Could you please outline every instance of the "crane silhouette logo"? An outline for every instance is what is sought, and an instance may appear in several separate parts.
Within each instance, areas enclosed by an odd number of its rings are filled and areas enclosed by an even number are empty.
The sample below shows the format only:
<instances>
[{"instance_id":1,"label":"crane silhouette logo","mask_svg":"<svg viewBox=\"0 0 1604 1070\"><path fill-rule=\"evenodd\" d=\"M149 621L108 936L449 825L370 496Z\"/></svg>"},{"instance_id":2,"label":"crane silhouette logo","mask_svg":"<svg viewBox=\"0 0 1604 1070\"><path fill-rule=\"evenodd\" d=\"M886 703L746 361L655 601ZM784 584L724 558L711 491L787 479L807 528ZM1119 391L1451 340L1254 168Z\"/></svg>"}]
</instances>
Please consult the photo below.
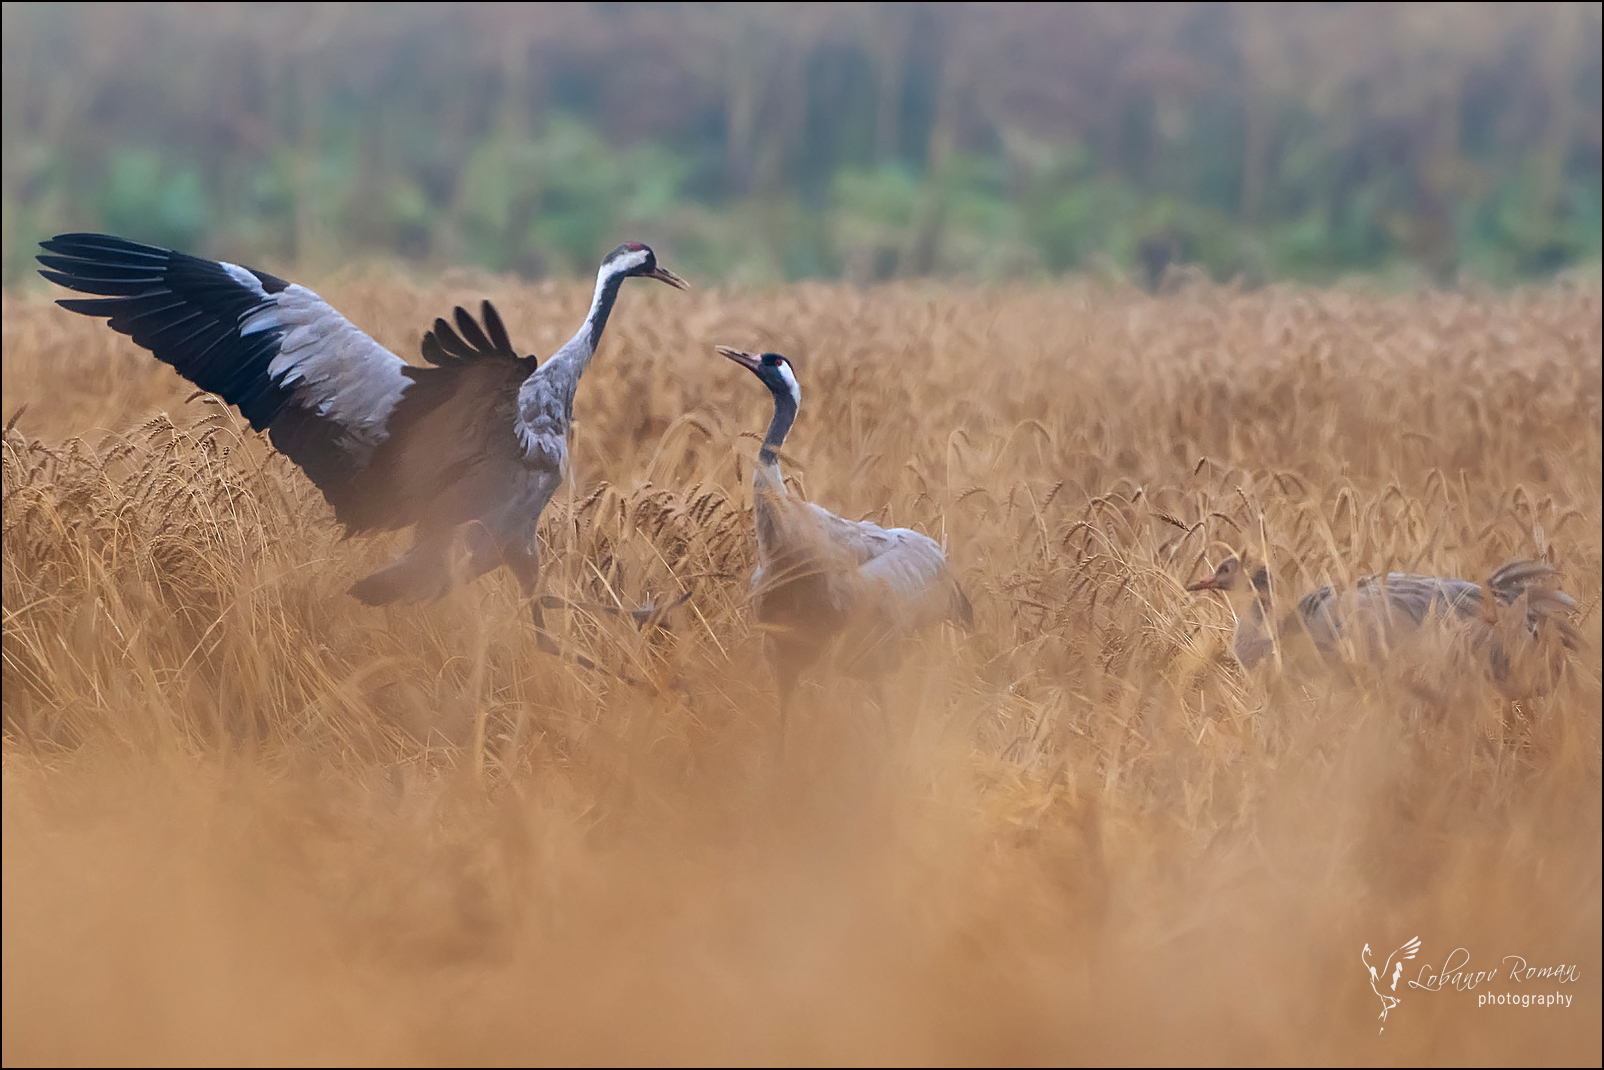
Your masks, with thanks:
<instances>
[{"instance_id":1,"label":"crane silhouette logo","mask_svg":"<svg viewBox=\"0 0 1604 1070\"><path fill-rule=\"evenodd\" d=\"M1373 953L1366 942L1360 957L1368 971L1371 989L1382 1002L1380 1017L1382 1024L1377 1034L1383 1033L1388 1013L1399 1004L1400 998L1395 994L1405 961L1414 959L1422 946L1418 936L1408 941L1389 956L1380 973L1370 959Z\"/></svg>"}]
</instances>

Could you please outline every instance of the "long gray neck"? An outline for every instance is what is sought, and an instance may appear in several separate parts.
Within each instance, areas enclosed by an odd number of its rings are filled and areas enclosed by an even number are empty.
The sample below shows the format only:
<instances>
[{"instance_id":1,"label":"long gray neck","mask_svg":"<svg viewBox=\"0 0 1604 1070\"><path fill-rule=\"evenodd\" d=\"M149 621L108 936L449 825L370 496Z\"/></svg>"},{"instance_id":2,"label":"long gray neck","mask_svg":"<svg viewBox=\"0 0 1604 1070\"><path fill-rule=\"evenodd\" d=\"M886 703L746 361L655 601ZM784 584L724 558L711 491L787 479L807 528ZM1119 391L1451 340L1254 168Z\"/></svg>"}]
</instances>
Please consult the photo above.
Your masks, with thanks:
<instances>
[{"instance_id":1,"label":"long gray neck","mask_svg":"<svg viewBox=\"0 0 1604 1070\"><path fill-rule=\"evenodd\" d=\"M581 332L587 331L588 346L592 354L599 345L600 339L616 300L623 280L626 276L620 272L608 274L599 274L590 310Z\"/></svg>"},{"instance_id":2,"label":"long gray neck","mask_svg":"<svg viewBox=\"0 0 1604 1070\"><path fill-rule=\"evenodd\" d=\"M798 409L797 401L787 392L782 390L772 390L775 406L774 414L764 440L759 456L760 465L768 466L777 464L777 451L781 448L796 417Z\"/></svg>"},{"instance_id":3,"label":"long gray neck","mask_svg":"<svg viewBox=\"0 0 1604 1070\"><path fill-rule=\"evenodd\" d=\"M588 365L597 348L625 276L624 272L610 272L604 267L598 274L592 302L584 322L574 336L553 355L552 362L562 361L572 366L568 373L575 382Z\"/></svg>"}]
</instances>

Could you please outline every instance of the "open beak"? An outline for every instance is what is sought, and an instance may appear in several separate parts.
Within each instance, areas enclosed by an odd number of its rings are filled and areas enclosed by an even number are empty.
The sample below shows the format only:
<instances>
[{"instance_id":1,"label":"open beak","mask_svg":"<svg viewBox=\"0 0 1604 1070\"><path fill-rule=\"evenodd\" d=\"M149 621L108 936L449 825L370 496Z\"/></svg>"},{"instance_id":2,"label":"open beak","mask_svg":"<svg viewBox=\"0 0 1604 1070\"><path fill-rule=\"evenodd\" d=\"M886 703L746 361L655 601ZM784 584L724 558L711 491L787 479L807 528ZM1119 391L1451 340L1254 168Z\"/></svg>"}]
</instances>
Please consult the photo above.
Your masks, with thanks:
<instances>
[{"instance_id":1,"label":"open beak","mask_svg":"<svg viewBox=\"0 0 1604 1070\"><path fill-rule=\"evenodd\" d=\"M761 365L758 357L732 347L719 345L714 347L718 353L756 373Z\"/></svg>"},{"instance_id":2,"label":"open beak","mask_svg":"<svg viewBox=\"0 0 1604 1070\"><path fill-rule=\"evenodd\" d=\"M1188 585L1185 589L1189 592L1193 592L1222 589L1214 576Z\"/></svg>"},{"instance_id":3,"label":"open beak","mask_svg":"<svg viewBox=\"0 0 1604 1070\"><path fill-rule=\"evenodd\" d=\"M665 283L681 290L689 290L689 284L683 279L667 269L660 266L643 277L651 278Z\"/></svg>"}]
</instances>

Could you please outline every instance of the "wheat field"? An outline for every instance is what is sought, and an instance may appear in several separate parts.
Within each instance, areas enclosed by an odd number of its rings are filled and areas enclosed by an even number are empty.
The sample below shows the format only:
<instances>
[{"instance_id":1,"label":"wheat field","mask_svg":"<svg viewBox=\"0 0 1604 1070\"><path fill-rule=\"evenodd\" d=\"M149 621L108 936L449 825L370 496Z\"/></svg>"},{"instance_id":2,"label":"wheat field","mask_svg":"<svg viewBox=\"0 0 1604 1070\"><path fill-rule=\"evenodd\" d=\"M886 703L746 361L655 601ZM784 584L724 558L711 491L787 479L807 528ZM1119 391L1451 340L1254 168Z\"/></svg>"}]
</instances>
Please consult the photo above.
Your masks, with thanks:
<instances>
[{"instance_id":1,"label":"wheat field","mask_svg":"<svg viewBox=\"0 0 1604 1070\"><path fill-rule=\"evenodd\" d=\"M342 592L402 544L344 539L315 488L236 417L121 337L30 292L4 301L4 1062L12 1064L829 1062L1587 1063L1601 1060L1601 291L1595 281L1502 293L1412 293L1179 285L1162 297L1090 282L1009 288L796 286L747 292L628 287L576 403L573 476L543 518L546 589L577 604L554 620L595 672L541 653L513 578L497 572L430 606L365 608ZM747 480L770 400L752 377L711 352L715 342L791 356L805 394L784 461L799 491L843 515L914 527L940 540L975 606L975 629L934 632L882 690L821 672L803 689L783 752L774 747L774 696L744 596L754 557ZM1466 663L1417 656L1368 671L1299 664L1247 674L1231 660L1229 609L1182 587L1237 549L1264 555L1299 590L1391 569L1480 577L1514 556L1558 564L1585 642L1540 690L1510 696ZM588 288L461 275L420 283L376 269L311 282L349 317L409 359L432 317L492 297L520 347L549 354L582 319ZM1563 984L1496 977L1464 991L1401 988L1383 1034L1360 948L1385 956L1418 934L1421 966L1505 970L1504 956L1576 968ZM685 592L666 630L641 632L594 608ZM1570 995L1570 1006L1479 1006L1485 993Z\"/></svg>"}]
</instances>

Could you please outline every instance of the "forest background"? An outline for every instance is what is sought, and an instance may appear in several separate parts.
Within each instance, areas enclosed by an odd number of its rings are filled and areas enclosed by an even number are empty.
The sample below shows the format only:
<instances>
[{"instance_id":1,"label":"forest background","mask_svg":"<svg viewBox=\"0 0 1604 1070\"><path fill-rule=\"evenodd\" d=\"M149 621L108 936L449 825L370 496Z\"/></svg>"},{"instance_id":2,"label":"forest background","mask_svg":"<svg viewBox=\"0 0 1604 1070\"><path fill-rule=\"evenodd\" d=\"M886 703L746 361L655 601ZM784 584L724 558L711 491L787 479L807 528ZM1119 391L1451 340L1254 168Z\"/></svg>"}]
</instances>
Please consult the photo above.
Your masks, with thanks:
<instances>
[{"instance_id":1,"label":"forest background","mask_svg":"<svg viewBox=\"0 0 1604 1070\"><path fill-rule=\"evenodd\" d=\"M1601 228L1601 32L1599 4L802 4L346 4L5 4L3 11L3 281L29 276L37 239L67 229L103 229L181 248L313 273L356 261L401 259L426 272L460 264L532 278L590 273L599 253L625 236L654 242L685 275L756 284L817 277L864 282L919 275L991 281L1080 272L1156 284L1174 262L1199 265L1216 279L1327 281L1360 273L1396 285L1475 279L1501 285L1573 269L1597 276Z\"/></svg>"}]
</instances>

